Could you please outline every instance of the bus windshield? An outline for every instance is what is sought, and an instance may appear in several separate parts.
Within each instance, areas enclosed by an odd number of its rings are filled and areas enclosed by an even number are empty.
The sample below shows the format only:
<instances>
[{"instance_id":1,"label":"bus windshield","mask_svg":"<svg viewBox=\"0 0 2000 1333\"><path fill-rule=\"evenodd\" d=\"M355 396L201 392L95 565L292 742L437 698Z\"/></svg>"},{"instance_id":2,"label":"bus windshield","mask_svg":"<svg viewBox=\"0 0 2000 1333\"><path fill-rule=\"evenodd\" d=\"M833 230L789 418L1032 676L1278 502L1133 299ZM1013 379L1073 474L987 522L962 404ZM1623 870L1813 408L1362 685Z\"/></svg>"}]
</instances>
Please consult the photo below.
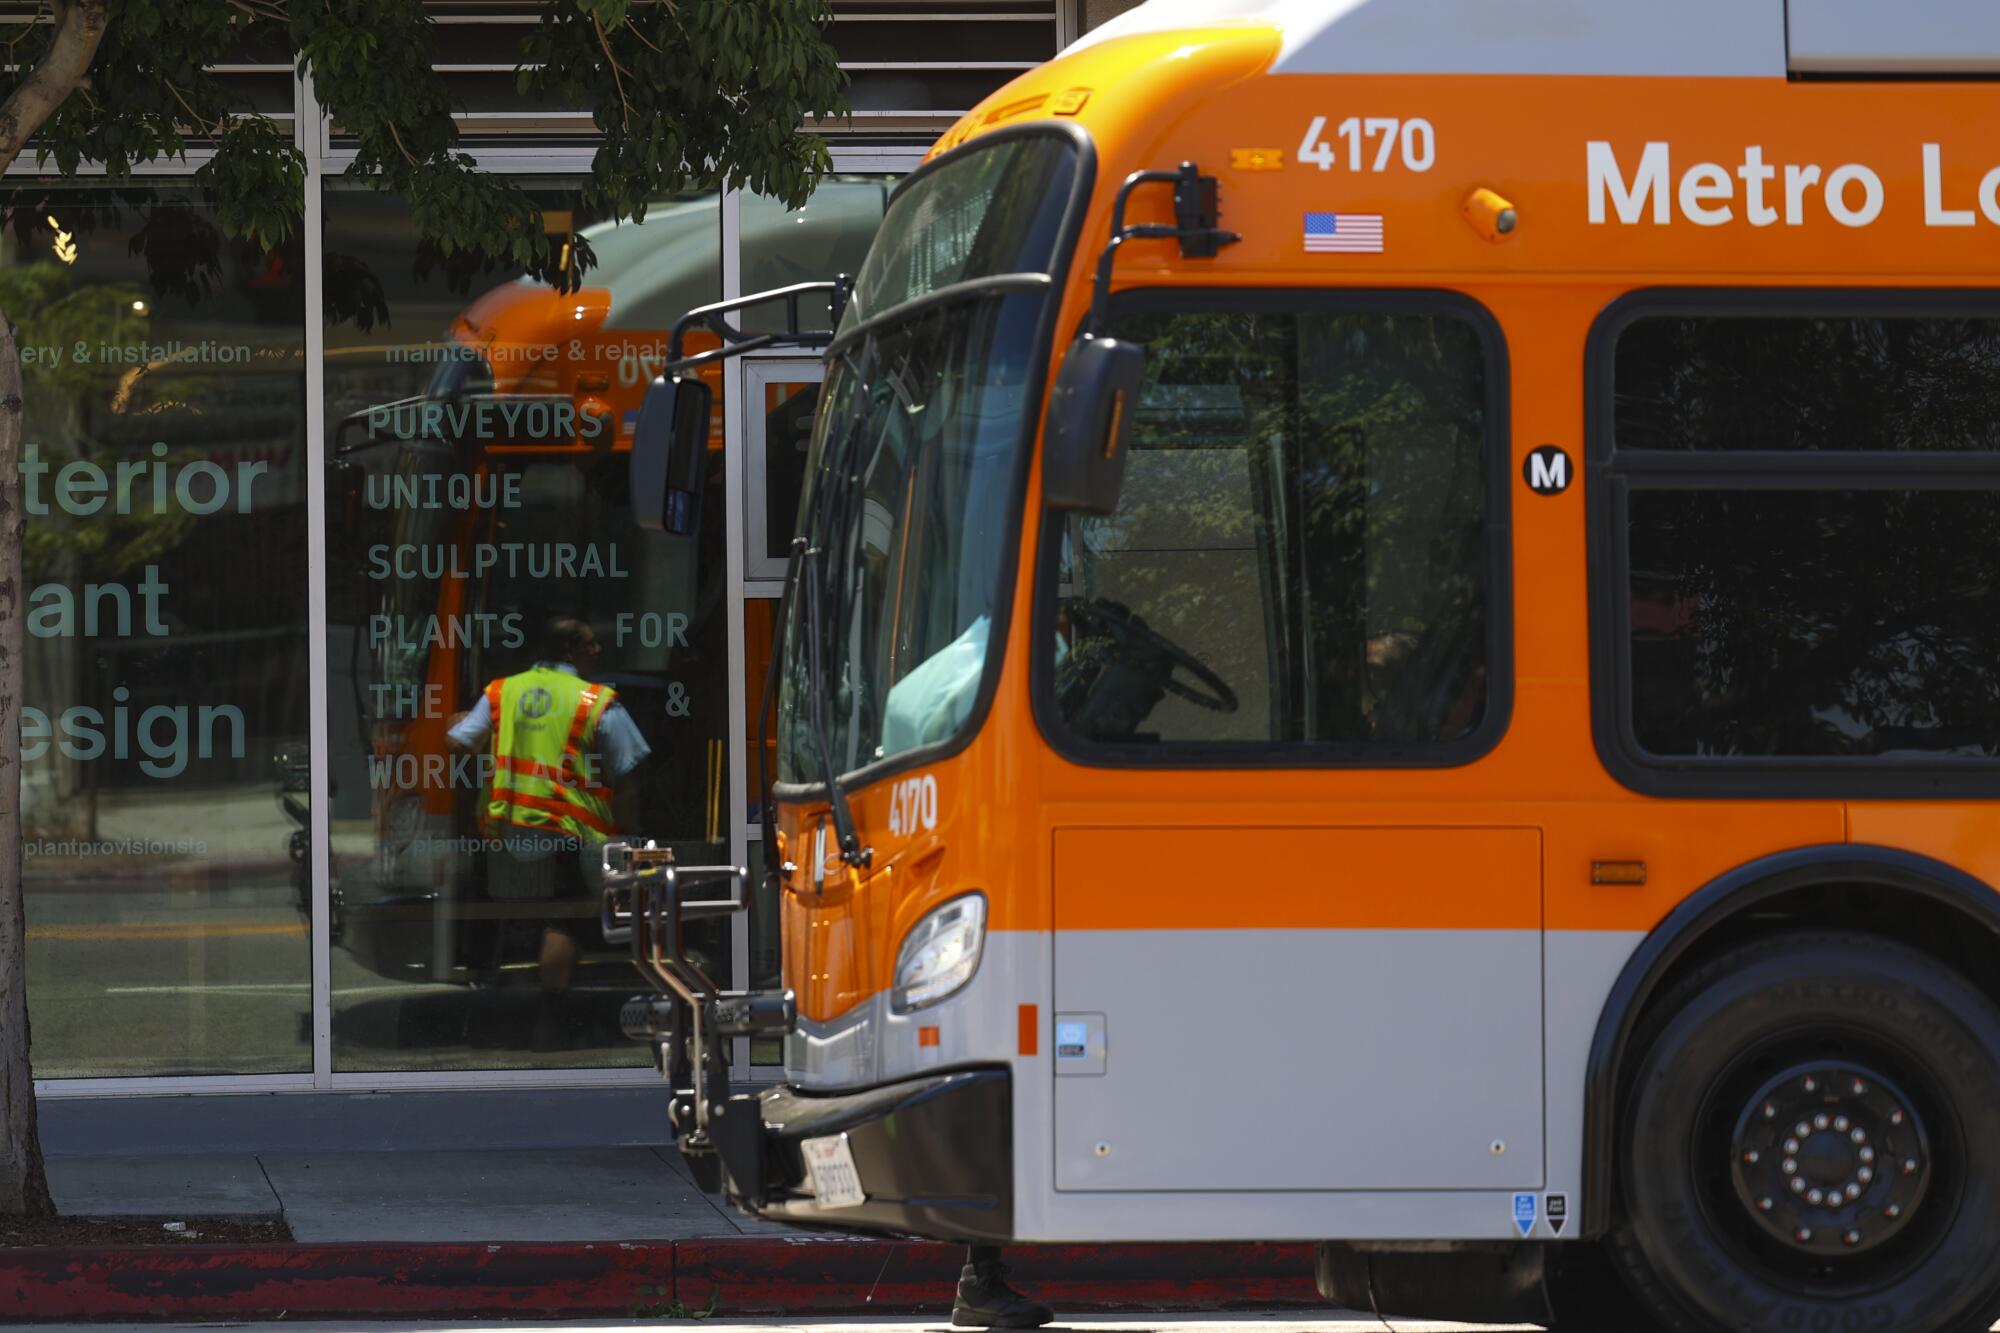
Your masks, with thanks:
<instances>
[{"instance_id":1,"label":"bus windshield","mask_svg":"<svg viewBox=\"0 0 2000 1333\"><path fill-rule=\"evenodd\" d=\"M892 203L860 274L830 359L799 524L813 556L802 565L781 651L777 780L791 785L825 779L808 705L813 690L806 583L813 580L819 606L818 686L824 693L837 776L954 737L968 724L986 672L1014 513L1017 466L1026 439L1029 396L1046 351L1041 345L1057 247L1077 172L1077 148L1067 137L1008 137L964 150L914 178Z\"/></svg>"}]
</instances>

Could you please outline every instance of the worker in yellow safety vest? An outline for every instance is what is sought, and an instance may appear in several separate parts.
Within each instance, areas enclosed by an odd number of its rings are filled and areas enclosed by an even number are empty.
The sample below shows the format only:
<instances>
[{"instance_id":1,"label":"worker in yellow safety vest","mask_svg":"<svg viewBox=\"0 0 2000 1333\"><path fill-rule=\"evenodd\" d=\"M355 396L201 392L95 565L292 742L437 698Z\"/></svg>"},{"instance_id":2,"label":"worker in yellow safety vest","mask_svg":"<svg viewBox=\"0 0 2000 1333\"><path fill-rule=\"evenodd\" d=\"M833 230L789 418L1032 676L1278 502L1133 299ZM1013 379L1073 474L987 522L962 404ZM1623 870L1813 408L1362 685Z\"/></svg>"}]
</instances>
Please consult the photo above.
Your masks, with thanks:
<instances>
[{"instance_id":1,"label":"worker in yellow safety vest","mask_svg":"<svg viewBox=\"0 0 2000 1333\"><path fill-rule=\"evenodd\" d=\"M491 773L480 823L487 840L487 896L499 901L589 899L590 891L585 865L600 844L618 834L621 810L635 794L629 779L651 750L612 688L589 679L602 647L588 623L560 616L543 625L535 662L527 670L489 682L474 707L448 729L450 744L469 753L490 747ZM544 922L540 945L541 1012L533 1040L537 1050L559 1045L565 1024L560 1005L574 975L577 947L570 917L552 915ZM574 919L595 921L595 914L578 910Z\"/></svg>"}]
</instances>

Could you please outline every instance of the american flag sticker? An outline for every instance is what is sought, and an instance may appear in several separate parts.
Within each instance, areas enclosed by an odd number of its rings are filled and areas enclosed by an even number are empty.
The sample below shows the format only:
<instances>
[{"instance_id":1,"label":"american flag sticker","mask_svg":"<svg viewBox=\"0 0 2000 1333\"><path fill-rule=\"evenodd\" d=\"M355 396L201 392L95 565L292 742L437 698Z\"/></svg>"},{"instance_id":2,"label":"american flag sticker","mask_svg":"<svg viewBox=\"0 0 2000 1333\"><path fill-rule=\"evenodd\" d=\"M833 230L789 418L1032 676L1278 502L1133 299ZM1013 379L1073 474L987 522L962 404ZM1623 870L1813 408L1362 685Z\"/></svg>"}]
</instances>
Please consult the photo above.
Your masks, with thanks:
<instances>
[{"instance_id":1,"label":"american flag sticker","mask_svg":"<svg viewBox=\"0 0 2000 1333\"><path fill-rule=\"evenodd\" d=\"M1382 215L1309 211L1304 214L1304 248L1306 252L1350 253L1382 253L1384 248L1384 224Z\"/></svg>"}]
</instances>

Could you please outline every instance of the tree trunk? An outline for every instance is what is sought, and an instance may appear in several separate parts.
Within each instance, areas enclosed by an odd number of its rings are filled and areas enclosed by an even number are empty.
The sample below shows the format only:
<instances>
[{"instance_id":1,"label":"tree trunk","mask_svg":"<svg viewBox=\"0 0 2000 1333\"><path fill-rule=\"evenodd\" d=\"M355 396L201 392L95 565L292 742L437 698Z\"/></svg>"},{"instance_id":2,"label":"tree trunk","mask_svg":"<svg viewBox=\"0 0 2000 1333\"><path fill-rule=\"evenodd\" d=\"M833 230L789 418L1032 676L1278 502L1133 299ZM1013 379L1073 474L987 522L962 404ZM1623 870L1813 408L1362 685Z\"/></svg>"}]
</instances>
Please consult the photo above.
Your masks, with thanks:
<instances>
[{"instance_id":1,"label":"tree trunk","mask_svg":"<svg viewBox=\"0 0 2000 1333\"><path fill-rule=\"evenodd\" d=\"M22 867L20 708L24 692L24 604L22 538L24 519L19 461L22 427L21 371L16 331L0 310L0 1214L44 1216L53 1214L40 1148L31 1068L26 988L26 935ZM40 60L0 107L0 172L10 165L52 112L82 83L109 21L109 0L57 0L53 7L54 33Z\"/></svg>"},{"instance_id":2,"label":"tree trunk","mask_svg":"<svg viewBox=\"0 0 2000 1333\"><path fill-rule=\"evenodd\" d=\"M16 332L4 311L0 311L0 1109L6 1132L0 1146L0 1213L46 1216L54 1212L44 1173L29 1055L29 1032L25 982L26 934L22 874L20 753L19 724L23 680L22 489L18 463L22 428L21 374Z\"/></svg>"}]
</instances>

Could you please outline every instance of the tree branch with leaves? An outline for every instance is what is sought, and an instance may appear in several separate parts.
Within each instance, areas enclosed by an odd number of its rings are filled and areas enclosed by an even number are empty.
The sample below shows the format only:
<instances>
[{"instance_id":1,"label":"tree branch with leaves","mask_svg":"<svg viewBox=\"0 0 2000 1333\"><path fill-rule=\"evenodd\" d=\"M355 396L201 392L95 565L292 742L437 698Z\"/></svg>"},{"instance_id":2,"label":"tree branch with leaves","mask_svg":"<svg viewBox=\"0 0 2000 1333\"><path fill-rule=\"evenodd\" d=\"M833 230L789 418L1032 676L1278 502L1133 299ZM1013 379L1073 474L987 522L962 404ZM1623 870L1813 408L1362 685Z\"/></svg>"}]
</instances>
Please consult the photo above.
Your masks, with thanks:
<instances>
[{"instance_id":1,"label":"tree branch with leaves","mask_svg":"<svg viewBox=\"0 0 2000 1333\"><path fill-rule=\"evenodd\" d=\"M483 172L461 142L458 104L437 66L440 30L419 0L167 0L111 6L107 0L54 0L13 38L0 77L0 171L25 154L67 179L89 171L111 187L129 186L146 164L201 157L192 179L225 234L275 251L296 238L305 208L306 159L288 125L241 106L215 67L249 60L294 63L355 155L347 174L400 197L419 236L441 254L510 265L561 288L575 287L591 266L588 248L545 230L540 206L516 180ZM522 32L515 85L534 104L592 110L599 138L580 205L607 220L642 219L651 201L731 182L798 206L830 169L830 152L811 128L845 112L845 79L823 34L830 19L825 0L554 0ZM26 1000L20 748L24 629L21 365L14 326L0 309L0 1214L52 1212L37 1137Z\"/></svg>"}]
</instances>

